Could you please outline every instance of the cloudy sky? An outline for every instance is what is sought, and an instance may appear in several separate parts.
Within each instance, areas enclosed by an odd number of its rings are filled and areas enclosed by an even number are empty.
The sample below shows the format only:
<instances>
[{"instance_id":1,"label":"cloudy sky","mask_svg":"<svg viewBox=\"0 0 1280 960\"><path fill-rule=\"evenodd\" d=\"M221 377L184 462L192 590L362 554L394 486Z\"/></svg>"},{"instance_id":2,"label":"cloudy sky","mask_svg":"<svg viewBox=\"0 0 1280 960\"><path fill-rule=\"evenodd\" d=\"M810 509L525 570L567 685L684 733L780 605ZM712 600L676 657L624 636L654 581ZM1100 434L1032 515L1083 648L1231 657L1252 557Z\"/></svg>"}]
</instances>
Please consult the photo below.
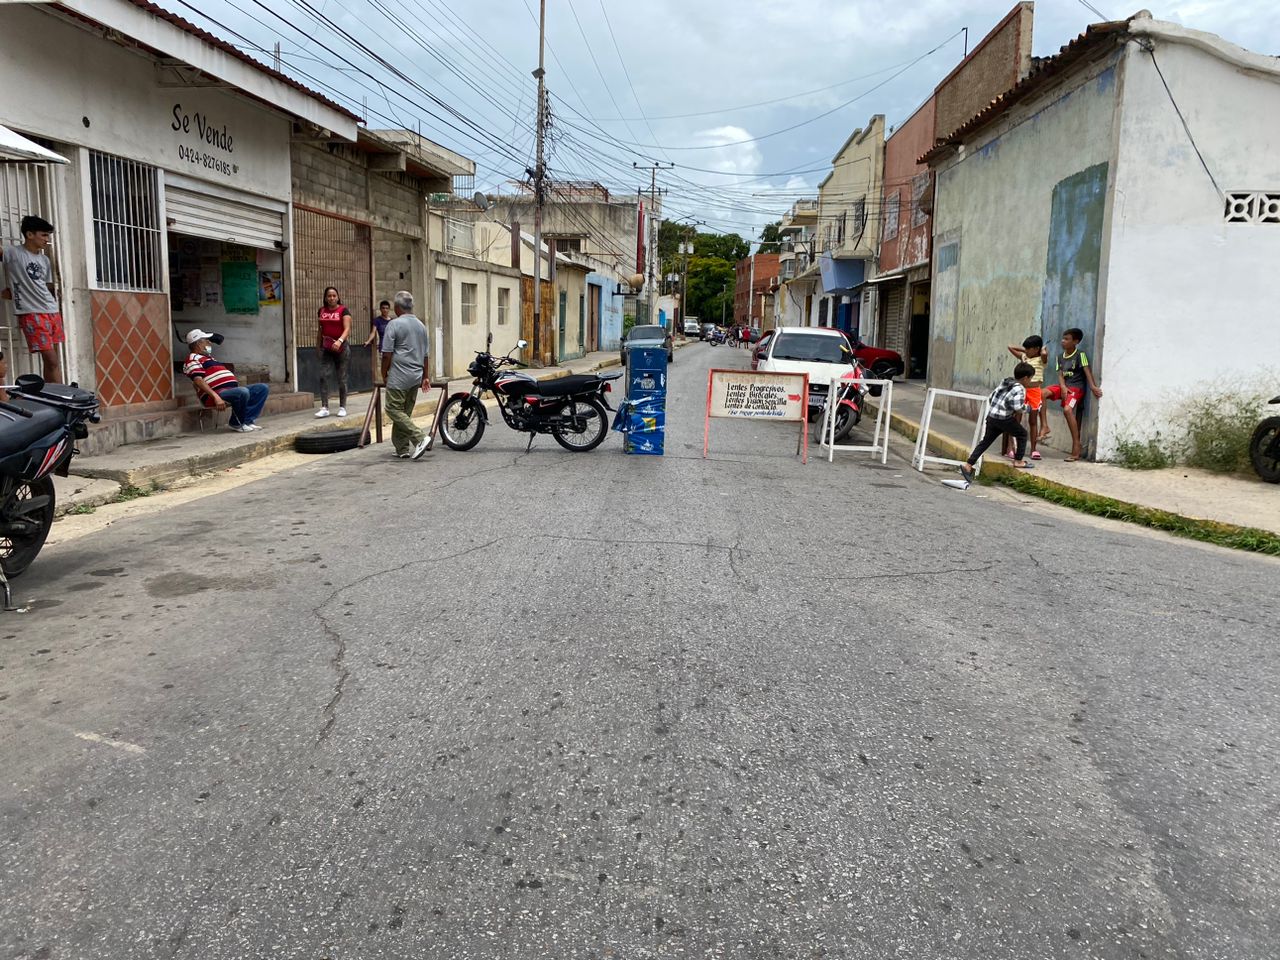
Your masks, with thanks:
<instances>
[{"instance_id":1,"label":"cloudy sky","mask_svg":"<svg viewBox=\"0 0 1280 960\"><path fill-rule=\"evenodd\" d=\"M668 215L702 218L714 229L751 236L801 196L812 194L843 139L876 112L891 126L904 121L964 54L966 26L970 48L1010 10L1012 0L807 0L798 4L744 0L546 0L549 48L546 66L553 118L548 163L556 179L593 179L623 193L650 182L631 165L676 164L661 173ZM230 0L158 0L260 57L280 43L284 71L352 106L373 127L419 127L423 134L478 161L477 187L496 189L532 164L538 0ZM1258 53L1280 54L1280 4L1272 0L1174 0L1151 10L1157 18L1216 33ZM1035 9L1034 54L1050 56L1092 22L1136 12L1111 0L1088 0L1100 17L1079 0L1041 0Z\"/></svg>"}]
</instances>

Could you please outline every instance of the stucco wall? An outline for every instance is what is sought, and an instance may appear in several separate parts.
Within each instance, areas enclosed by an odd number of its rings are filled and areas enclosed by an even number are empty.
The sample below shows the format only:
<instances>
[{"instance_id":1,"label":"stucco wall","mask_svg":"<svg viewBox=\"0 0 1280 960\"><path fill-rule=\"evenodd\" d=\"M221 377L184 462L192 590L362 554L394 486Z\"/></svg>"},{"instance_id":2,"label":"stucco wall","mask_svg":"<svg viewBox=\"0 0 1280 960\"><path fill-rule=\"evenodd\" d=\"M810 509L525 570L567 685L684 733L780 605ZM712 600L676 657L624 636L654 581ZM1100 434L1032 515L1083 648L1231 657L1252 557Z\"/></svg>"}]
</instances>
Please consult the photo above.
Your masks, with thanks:
<instances>
[{"instance_id":1,"label":"stucco wall","mask_svg":"<svg viewBox=\"0 0 1280 960\"><path fill-rule=\"evenodd\" d=\"M618 283L614 278L606 274L592 272L586 277L587 284L599 286L601 291L600 297L599 350L615 350L620 348L623 325L623 309L625 297L612 295Z\"/></svg>"},{"instance_id":2,"label":"stucco wall","mask_svg":"<svg viewBox=\"0 0 1280 960\"><path fill-rule=\"evenodd\" d=\"M1055 190L1062 210L1063 191L1078 176L1110 161L1117 75L1114 55L1061 88L1015 110L995 128L967 146L965 152L944 162L937 173L932 293L932 329L928 382L933 386L986 393L1008 373L1012 363L1006 347L1042 330L1048 265L1070 260L1076 247L1060 239L1050 259ZM1089 220L1089 228L1100 236L1103 222ZM1058 311L1054 322L1069 326L1068 315ZM1095 344L1088 342L1085 348L1093 357Z\"/></svg>"},{"instance_id":3,"label":"stucco wall","mask_svg":"<svg viewBox=\"0 0 1280 960\"><path fill-rule=\"evenodd\" d=\"M289 199L289 123L284 117L254 103L213 87L159 87L152 61L27 5L0 3L0 88L9 93L0 99L0 123L66 143L86 146L219 184L282 200ZM231 138L213 146L200 137L202 123ZM16 96L13 92L31 88L35 77L36 96ZM204 166L204 155L226 166Z\"/></svg>"},{"instance_id":4,"label":"stucco wall","mask_svg":"<svg viewBox=\"0 0 1280 960\"><path fill-rule=\"evenodd\" d=\"M877 255L880 232L880 202L883 190L884 144L884 116L876 115L847 142L833 160L832 171L819 188L818 251L829 250L837 258L873 258ZM856 216L859 199L865 201L862 220ZM844 225L843 243L839 239L838 232L842 217Z\"/></svg>"},{"instance_id":5,"label":"stucco wall","mask_svg":"<svg viewBox=\"0 0 1280 960\"><path fill-rule=\"evenodd\" d=\"M1131 43L1126 50L1115 203L1110 232L1110 254L1104 305L1106 363L1103 401L1099 405L1099 453L1110 453L1118 436L1149 436L1180 413L1189 395L1266 389L1268 397L1280 391L1280 329L1273 298L1275 273L1280 260L1280 223L1225 223L1223 203L1192 148L1147 53ZM1190 128L1223 192L1280 190L1280 78L1249 73L1191 46L1156 39L1156 56Z\"/></svg>"}]
</instances>

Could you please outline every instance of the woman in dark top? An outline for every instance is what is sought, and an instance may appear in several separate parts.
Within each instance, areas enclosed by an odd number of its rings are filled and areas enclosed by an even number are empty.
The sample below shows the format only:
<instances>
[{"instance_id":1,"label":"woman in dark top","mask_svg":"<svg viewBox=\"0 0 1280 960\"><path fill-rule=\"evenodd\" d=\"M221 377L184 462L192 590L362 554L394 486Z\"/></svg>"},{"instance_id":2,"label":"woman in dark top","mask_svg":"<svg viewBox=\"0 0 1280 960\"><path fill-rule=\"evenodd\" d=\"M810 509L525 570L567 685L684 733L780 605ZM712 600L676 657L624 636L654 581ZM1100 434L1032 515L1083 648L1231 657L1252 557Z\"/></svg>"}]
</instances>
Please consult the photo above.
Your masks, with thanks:
<instances>
[{"instance_id":1,"label":"woman in dark top","mask_svg":"<svg viewBox=\"0 0 1280 960\"><path fill-rule=\"evenodd\" d=\"M317 348L320 365L320 387L321 409L314 415L319 418L329 417L330 376L336 377L339 400L338 416L346 417L347 384L350 350L348 342L352 324L352 317L348 309L341 302L337 289L331 286L324 289L323 304L318 312L318 333Z\"/></svg>"}]
</instances>

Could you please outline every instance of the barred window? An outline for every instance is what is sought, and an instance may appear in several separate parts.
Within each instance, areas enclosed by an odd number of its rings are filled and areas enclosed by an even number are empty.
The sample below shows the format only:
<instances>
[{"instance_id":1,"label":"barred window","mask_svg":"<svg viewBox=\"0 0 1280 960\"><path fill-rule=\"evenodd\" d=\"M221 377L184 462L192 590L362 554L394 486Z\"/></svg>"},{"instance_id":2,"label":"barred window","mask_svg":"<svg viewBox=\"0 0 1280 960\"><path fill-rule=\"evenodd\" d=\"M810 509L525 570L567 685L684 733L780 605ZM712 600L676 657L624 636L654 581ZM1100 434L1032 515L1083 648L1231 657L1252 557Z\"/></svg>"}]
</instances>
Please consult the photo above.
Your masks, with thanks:
<instances>
[{"instance_id":1,"label":"barred window","mask_svg":"<svg viewBox=\"0 0 1280 960\"><path fill-rule=\"evenodd\" d=\"M461 283L461 324L466 325L472 325L476 323L477 292L477 284L467 283Z\"/></svg>"},{"instance_id":2,"label":"barred window","mask_svg":"<svg viewBox=\"0 0 1280 960\"><path fill-rule=\"evenodd\" d=\"M503 287L498 289L497 294L497 321L498 325L507 325L509 318L509 312L510 288Z\"/></svg>"},{"instance_id":3,"label":"barred window","mask_svg":"<svg viewBox=\"0 0 1280 960\"><path fill-rule=\"evenodd\" d=\"M159 214L159 186L155 167L90 150L90 187L95 251L96 283L99 288L116 290L161 291L163 287L161 264L162 233Z\"/></svg>"},{"instance_id":4,"label":"barred window","mask_svg":"<svg viewBox=\"0 0 1280 960\"><path fill-rule=\"evenodd\" d=\"M883 239L887 241L897 237L899 228L900 212L900 194L896 192L887 199L884 206Z\"/></svg>"}]
</instances>

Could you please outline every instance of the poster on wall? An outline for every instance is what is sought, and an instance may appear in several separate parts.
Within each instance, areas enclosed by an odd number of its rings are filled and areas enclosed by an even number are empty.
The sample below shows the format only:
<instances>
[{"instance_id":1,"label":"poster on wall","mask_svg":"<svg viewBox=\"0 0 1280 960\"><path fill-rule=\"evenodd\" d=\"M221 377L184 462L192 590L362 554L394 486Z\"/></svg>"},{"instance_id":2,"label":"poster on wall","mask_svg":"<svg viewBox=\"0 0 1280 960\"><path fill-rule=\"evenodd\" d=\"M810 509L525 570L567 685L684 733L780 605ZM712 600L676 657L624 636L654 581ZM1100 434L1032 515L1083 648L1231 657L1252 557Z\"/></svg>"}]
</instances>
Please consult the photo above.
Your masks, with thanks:
<instances>
[{"instance_id":1,"label":"poster on wall","mask_svg":"<svg viewBox=\"0 0 1280 960\"><path fill-rule=\"evenodd\" d=\"M282 302L282 271L259 271L259 306L280 306Z\"/></svg>"},{"instance_id":2,"label":"poster on wall","mask_svg":"<svg viewBox=\"0 0 1280 960\"><path fill-rule=\"evenodd\" d=\"M222 298L225 312L229 314L245 314L256 315L259 311L258 272L254 261L224 261L221 265L222 289Z\"/></svg>"}]
</instances>

